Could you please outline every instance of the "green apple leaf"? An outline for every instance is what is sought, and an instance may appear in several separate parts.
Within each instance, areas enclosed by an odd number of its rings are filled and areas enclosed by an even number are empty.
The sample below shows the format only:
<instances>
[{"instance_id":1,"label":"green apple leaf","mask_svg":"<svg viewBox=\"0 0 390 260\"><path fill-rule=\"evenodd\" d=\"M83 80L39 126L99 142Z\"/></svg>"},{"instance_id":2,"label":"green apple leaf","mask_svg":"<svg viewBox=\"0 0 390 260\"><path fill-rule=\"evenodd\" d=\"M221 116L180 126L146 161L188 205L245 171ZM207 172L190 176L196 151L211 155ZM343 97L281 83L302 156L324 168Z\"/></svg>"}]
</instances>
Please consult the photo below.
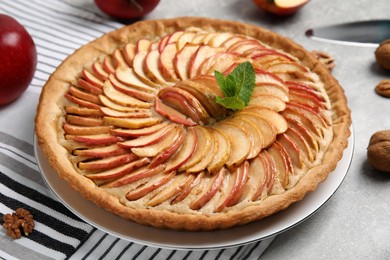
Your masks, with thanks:
<instances>
[{"instance_id":1,"label":"green apple leaf","mask_svg":"<svg viewBox=\"0 0 390 260\"><path fill-rule=\"evenodd\" d=\"M214 72L215 77L219 85L224 96L223 98L219 97L216 98L216 102L221 105L225 107L230 109L237 110L244 108L249 103L255 84L255 72L253 67L250 62L245 62L238 65L230 74L225 77L221 72L215 71Z\"/></svg>"}]
</instances>

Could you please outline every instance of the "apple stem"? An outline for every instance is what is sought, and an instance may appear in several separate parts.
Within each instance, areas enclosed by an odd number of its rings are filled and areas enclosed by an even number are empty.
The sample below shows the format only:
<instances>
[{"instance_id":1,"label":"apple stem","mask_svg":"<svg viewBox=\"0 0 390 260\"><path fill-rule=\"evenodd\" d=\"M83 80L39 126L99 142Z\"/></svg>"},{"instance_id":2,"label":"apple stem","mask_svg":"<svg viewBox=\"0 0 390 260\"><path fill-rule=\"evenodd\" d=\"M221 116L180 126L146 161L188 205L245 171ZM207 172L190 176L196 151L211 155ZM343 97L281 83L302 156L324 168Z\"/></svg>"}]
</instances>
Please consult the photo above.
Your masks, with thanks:
<instances>
[{"instance_id":1,"label":"apple stem","mask_svg":"<svg viewBox=\"0 0 390 260\"><path fill-rule=\"evenodd\" d=\"M136 7L139 13L142 13L143 11L143 7L135 0L129 0L129 3Z\"/></svg>"}]
</instances>

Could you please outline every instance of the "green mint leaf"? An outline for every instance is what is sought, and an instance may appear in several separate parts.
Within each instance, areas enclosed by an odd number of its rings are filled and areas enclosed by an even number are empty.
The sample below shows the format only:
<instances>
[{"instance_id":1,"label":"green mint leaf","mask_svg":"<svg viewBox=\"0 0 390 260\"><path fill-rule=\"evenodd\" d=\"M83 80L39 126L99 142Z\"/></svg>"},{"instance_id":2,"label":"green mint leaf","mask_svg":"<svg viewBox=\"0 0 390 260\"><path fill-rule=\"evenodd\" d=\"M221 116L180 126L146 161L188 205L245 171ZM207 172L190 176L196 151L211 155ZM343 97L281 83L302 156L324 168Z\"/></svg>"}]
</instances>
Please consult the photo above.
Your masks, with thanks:
<instances>
[{"instance_id":1,"label":"green mint leaf","mask_svg":"<svg viewBox=\"0 0 390 260\"><path fill-rule=\"evenodd\" d=\"M236 110L244 108L249 103L255 84L255 72L253 67L250 62L245 62L240 64L228 75L226 77L221 73L217 71L214 71L214 74L217 81L223 94L224 94L224 98L217 97L216 102L225 107Z\"/></svg>"},{"instance_id":2,"label":"green mint leaf","mask_svg":"<svg viewBox=\"0 0 390 260\"><path fill-rule=\"evenodd\" d=\"M217 96L216 98L216 102L221 105L227 108L229 108L235 110L239 110L244 108L245 107L245 103L240 99L236 97L226 97L222 98Z\"/></svg>"}]
</instances>

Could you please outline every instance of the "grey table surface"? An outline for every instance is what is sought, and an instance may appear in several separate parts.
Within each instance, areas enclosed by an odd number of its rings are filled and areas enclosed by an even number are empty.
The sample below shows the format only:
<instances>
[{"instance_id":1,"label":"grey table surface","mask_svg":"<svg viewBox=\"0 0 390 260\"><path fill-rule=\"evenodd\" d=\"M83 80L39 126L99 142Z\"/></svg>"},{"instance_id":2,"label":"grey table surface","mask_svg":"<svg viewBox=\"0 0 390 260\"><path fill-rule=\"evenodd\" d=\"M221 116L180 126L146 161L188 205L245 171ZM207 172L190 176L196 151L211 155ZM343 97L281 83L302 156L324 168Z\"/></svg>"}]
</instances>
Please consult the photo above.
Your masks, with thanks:
<instances>
[{"instance_id":1,"label":"grey table surface","mask_svg":"<svg viewBox=\"0 0 390 260\"><path fill-rule=\"evenodd\" d=\"M342 0L313 0L292 17L283 18L267 15L257 9L251 0L198 0L186 1L162 0L160 5L146 19L175 17L186 15L211 17L241 21L265 27L294 40L309 50L320 50L330 53L336 60L336 66L333 73L345 90L352 113L353 125L355 136L355 144L352 162L345 180L334 195L317 213L301 224L279 235L263 255L262 259L390 259L390 176L371 169L366 163L366 150L370 137L374 132L390 128L390 120L389 116L390 100L379 96L373 90L380 80L390 78L390 72L383 71L376 65L374 54L375 48L343 46L313 41L304 35L306 29L316 26L361 20L390 18L390 2L386 0L371 1L367 0L346 1Z\"/></svg>"}]
</instances>

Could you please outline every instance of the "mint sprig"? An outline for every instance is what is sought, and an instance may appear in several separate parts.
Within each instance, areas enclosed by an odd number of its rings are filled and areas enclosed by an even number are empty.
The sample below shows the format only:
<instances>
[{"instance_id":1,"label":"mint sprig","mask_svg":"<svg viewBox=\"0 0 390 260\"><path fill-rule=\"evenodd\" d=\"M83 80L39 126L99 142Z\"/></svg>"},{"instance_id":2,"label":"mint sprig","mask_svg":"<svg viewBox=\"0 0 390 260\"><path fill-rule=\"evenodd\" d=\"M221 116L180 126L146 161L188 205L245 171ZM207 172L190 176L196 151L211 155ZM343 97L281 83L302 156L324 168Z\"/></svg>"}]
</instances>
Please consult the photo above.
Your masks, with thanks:
<instances>
[{"instance_id":1,"label":"mint sprig","mask_svg":"<svg viewBox=\"0 0 390 260\"><path fill-rule=\"evenodd\" d=\"M216 97L216 102L221 105L227 108L234 110L238 110L242 109L247 106L250 100L255 84L255 72L253 67L250 62L245 62L240 64L228 75L226 77L221 73L217 71L214 71L214 75L221 90L225 97Z\"/></svg>"}]
</instances>

